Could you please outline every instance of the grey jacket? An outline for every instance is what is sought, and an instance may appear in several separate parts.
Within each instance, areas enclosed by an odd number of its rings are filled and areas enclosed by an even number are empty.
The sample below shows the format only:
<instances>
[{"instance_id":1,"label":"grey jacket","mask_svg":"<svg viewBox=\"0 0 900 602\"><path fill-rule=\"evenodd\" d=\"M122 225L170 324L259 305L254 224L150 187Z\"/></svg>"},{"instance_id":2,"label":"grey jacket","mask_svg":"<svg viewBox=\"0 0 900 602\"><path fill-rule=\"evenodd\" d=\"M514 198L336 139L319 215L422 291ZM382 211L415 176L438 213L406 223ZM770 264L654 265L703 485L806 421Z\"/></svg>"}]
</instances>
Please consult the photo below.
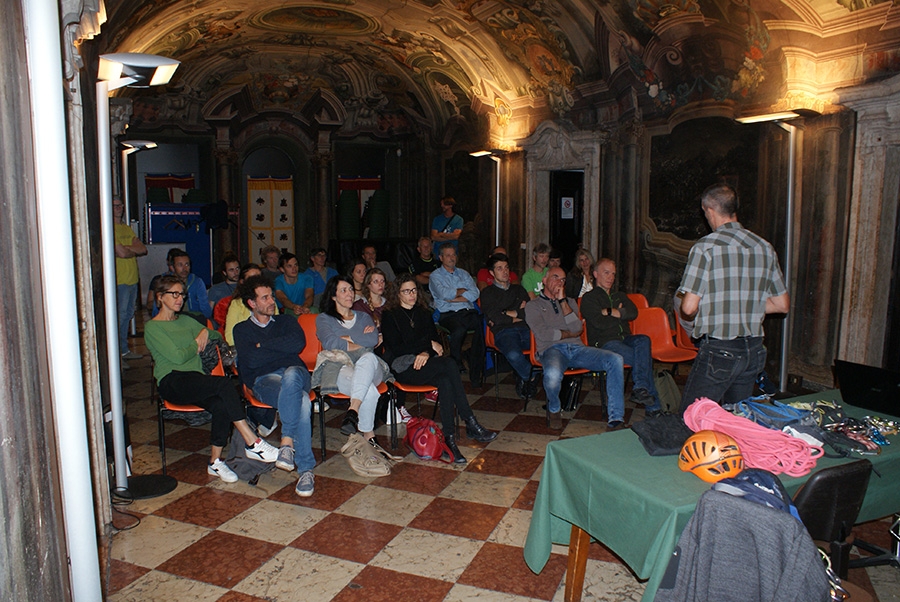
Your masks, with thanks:
<instances>
[{"instance_id":1,"label":"grey jacket","mask_svg":"<svg viewBox=\"0 0 900 602\"><path fill-rule=\"evenodd\" d=\"M571 313L564 316L558 302L550 299L541 294L527 303L525 307L525 318L528 325L534 333L536 351L539 355L553 345L562 342L561 331L566 330L580 333L583 327L576 301L570 297L565 300L572 309ZM584 345L579 337L571 337L563 341L568 344Z\"/></svg>"}]
</instances>

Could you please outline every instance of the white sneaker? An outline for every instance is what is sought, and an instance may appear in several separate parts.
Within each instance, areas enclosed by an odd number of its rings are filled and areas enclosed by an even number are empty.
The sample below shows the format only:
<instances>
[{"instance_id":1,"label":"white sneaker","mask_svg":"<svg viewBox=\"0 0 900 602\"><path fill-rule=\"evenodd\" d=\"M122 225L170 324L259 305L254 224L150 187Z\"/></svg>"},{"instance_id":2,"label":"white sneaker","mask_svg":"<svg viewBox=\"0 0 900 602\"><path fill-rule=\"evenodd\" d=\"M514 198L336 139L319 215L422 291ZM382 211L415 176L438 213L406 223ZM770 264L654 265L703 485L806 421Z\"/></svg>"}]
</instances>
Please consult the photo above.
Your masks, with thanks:
<instances>
[{"instance_id":1,"label":"white sneaker","mask_svg":"<svg viewBox=\"0 0 900 602\"><path fill-rule=\"evenodd\" d=\"M326 412L331 408L327 402L317 400L312 402L312 413L316 414L322 411Z\"/></svg>"},{"instance_id":2,"label":"white sneaker","mask_svg":"<svg viewBox=\"0 0 900 602\"><path fill-rule=\"evenodd\" d=\"M238 481L238 477L234 471L220 458L213 463L208 465L208 474L212 476L218 476L224 483L233 483Z\"/></svg>"},{"instance_id":3,"label":"white sneaker","mask_svg":"<svg viewBox=\"0 0 900 602\"><path fill-rule=\"evenodd\" d=\"M412 416L407 410L405 406L401 406L397 408L397 412L400 417L400 422L407 423L411 420Z\"/></svg>"},{"instance_id":4,"label":"white sneaker","mask_svg":"<svg viewBox=\"0 0 900 602\"><path fill-rule=\"evenodd\" d=\"M279 450L280 449L273 446L263 439L259 439L251 446L245 446L245 453L246 457L267 463L273 463L277 461Z\"/></svg>"},{"instance_id":5,"label":"white sneaker","mask_svg":"<svg viewBox=\"0 0 900 602\"><path fill-rule=\"evenodd\" d=\"M258 425L257 430L260 436L264 438L268 436L278 428L278 422L277 417L270 428L263 425Z\"/></svg>"}]
</instances>

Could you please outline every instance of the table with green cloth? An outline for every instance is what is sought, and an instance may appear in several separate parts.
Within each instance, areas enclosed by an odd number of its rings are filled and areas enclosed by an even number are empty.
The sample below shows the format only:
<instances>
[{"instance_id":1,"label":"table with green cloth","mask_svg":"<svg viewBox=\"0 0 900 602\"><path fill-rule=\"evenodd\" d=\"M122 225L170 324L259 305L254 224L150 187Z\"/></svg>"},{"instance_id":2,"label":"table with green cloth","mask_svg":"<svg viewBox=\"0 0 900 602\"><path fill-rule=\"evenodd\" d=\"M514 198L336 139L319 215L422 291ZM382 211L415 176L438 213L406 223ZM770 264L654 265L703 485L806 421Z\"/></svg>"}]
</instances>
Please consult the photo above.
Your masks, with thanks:
<instances>
[{"instance_id":1,"label":"table with green cloth","mask_svg":"<svg viewBox=\"0 0 900 602\"><path fill-rule=\"evenodd\" d=\"M633 430L621 431L556 441L548 444L524 551L525 562L534 572L539 573L550 557L552 543L569 544L568 573L566 579L566 601L580 600L588 547L591 538L600 541L619 556L640 578L648 580L643 598L645 602L653 599L682 530L692 515L698 499L711 486L690 473L682 472L677 466L677 456L649 457ZM866 456L875 466L858 522L882 518L900 510L900 438L891 436L892 445L883 446L881 454ZM832 390L791 399L797 401L831 400L840 403L847 415L859 418L873 413L842 403L839 391ZM810 475L798 478L778 475L792 496ZM820 458L815 470L858 459L855 455L851 458Z\"/></svg>"}]
</instances>

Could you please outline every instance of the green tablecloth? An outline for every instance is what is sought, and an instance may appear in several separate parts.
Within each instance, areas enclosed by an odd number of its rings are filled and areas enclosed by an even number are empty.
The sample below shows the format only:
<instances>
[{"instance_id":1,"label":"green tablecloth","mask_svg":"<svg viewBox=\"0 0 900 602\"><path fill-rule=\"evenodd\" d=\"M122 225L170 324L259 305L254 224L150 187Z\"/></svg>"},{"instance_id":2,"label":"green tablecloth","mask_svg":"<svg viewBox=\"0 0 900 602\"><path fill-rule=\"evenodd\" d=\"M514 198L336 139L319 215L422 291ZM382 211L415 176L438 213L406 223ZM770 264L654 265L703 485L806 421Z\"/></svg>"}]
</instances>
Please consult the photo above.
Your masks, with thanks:
<instances>
[{"instance_id":1,"label":"green tablecloth","mask_svg":"<svg viewBox=\"0 0 900 602\"><path fill-rule=\"evenodd\" d=\"M678 469L676 456L652 457L647 455L634 431L626 430L553 442L548 445L524 552L525 562L538 574L549 559L552 543L568 544L572 524L577 525L593 538L602 542L626 562L639 577L648 581L643 600L652 600L682 530L693 513L697 500L710 486L690 473L684 473ZM868 456L881 476L873 473L858 521L862 522L883 517L900 510L900 438L894 436L879 456ZM808 477L794 478L781 475L782 482L792 495ZM834 390L807 396L811 399L827 399L841 402L839 391ZM816 470L855 459L821 458L817 464ZM842 404L849 415L860 417L868 413L863 410Z\"/></svg>"}]
</instances>

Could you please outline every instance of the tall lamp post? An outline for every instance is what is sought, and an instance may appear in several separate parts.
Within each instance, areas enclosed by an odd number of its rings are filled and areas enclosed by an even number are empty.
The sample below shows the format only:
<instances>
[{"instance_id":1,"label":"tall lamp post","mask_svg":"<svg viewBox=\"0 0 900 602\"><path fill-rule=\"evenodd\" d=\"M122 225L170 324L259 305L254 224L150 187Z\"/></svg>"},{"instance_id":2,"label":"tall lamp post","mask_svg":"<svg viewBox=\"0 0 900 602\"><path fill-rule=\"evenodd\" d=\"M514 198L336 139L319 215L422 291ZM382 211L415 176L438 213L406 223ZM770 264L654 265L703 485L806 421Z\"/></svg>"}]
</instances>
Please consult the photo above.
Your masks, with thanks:
<instances>
[{"instance_id":1,"label":"tall lamp post","mask_svg":"<svg viewBox=\"0 0 900 602\"><path fill-rule=\"evenodd\" d=\"M784 260L782 264L783 273L788 292L791 293L793 236L793 220L796 165L797 127L787 121L801 117L800 112L787 111L782 112L739 118L735 120L742 124L771 122L788 133L788 154L787 177ZM787 392L788 363L792 315L790 310L785 318L782 330L782 336L779 372L779 389Z\"/></svg>"},{"instance_id":2,"label":"tall lamp post","mask_svg":"<svg viewBox=\"0 0 900 602\"><path fill-rule=\"evenodd\" d=\"M135 498L157 497L174 489L177 484L174 478L161 475L152 475L128 478L119 349L117 330L117 308L113 211L112 206L112 195L109 105L109 92L125 86L147 87L167 84L180 63L172 59L153 55L131 53L101 54L96 86L99 189L101 221L102 255L109 380L115 472L115 492Z\"/></svg>"}]
</instances>

